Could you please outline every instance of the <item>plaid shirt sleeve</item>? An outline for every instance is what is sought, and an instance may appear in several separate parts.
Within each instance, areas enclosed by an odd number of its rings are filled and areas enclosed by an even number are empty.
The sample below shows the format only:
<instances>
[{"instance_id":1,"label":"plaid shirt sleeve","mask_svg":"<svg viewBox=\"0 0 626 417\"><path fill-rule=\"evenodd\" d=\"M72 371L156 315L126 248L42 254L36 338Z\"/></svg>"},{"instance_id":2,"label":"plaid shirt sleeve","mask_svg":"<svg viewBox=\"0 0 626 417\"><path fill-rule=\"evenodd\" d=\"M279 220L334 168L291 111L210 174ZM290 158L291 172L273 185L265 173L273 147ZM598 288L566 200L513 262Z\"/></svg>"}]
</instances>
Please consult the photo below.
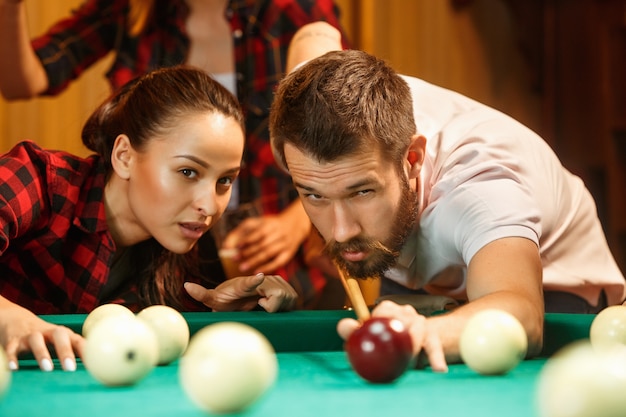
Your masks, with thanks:
<instances>
[{"instance_id":1,"label":"plaid shirt sleeve","mask_svg":"<svg viewBox=\"0 0 626 417\"><path fill-rule=\"evenodd\" d=\"M46 201L46 195L44 191L45 184L41 181L45 176L46 165L41 161L33 161L28 154L28 150L23 145L18 145L11 151L0 158L0 256L5 252L11 240L18 237L35 226L39 219L46 216L49 206Z\"/></svg>"},{"instance_id":2,"label":"plaid shirt sleeve","mask_svg":"<svg viewBox=\"0 0 626 417\"><path fill-rule=\"evenodd\" d=\"M95 159L81 159L59 151L45 151L32 142L22 142L0 157L0 295L38 314L54 314L91 311L97 304L99 292L108 276L110 262L115 248L107 227L102 196L105 175Z\"/></svg>"},{"instance_id":3,"label":"plaid shirt sleeve","mask_svg":"<svg viewBox=\"0 0 626 417\"><path fill-rule=\"evenodd\" d=\"M90 66L102 58L115 48L117 39L125 28L128 8L128 0L87 0L67 18L56 23L44 34L34 39L32 45L43 64L49 80L49 87L44 95L54 95L65 89L70 82L78 77Z\"/></svg>"}]
</instances>

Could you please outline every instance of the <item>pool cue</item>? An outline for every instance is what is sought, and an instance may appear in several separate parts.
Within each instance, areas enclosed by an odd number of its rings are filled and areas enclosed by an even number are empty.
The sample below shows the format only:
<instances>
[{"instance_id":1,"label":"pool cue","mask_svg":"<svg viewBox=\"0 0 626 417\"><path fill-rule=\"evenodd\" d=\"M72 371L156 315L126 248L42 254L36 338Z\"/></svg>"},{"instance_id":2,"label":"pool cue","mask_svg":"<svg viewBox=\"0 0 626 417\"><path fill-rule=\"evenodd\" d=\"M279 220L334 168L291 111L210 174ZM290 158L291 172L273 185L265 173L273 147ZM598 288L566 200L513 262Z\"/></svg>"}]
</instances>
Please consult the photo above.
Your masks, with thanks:
<instances>
[{"instance_id":1,"label":"pool cue","mask_svg":"<svg viewBox=\"0 0 626 417\"><path fill-rule=\"evenodd\" d=\"M345 290L349 298L353 308L359 321L362 323L370 318L370 312L362 294L358 281L354 278L348 275L345 275L343 271L338 267L337 268Z\"/></svg>"}]
</instances>

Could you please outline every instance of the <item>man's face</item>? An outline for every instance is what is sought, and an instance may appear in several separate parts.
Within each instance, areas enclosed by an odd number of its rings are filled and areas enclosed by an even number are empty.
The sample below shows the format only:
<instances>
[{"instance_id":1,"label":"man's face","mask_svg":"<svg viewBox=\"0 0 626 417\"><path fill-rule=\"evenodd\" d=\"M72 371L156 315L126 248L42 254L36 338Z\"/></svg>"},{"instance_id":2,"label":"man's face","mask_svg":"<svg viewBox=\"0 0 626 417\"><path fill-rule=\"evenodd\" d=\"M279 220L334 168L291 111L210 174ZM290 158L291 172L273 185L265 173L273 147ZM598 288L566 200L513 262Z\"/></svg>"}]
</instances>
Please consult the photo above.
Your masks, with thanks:
<instances>
[{"instance_id":1,"label":"man's face","mask_svg":"<svg viewBox=\"0 0 626 417\"><path fill-rule=\"evenodd\" d=\"M336 264L351 276L358 278L376 277L395 264L400 250L414 226L418 210L417 195L410 187L407 179L398 175L397 169L376 151L349 156L330 163L322 163L304 154L290 144L285 144L285 155L290 174L303 202L304 207L312 222L326 243L326 250Z\"/></svg>"}]
</instances>

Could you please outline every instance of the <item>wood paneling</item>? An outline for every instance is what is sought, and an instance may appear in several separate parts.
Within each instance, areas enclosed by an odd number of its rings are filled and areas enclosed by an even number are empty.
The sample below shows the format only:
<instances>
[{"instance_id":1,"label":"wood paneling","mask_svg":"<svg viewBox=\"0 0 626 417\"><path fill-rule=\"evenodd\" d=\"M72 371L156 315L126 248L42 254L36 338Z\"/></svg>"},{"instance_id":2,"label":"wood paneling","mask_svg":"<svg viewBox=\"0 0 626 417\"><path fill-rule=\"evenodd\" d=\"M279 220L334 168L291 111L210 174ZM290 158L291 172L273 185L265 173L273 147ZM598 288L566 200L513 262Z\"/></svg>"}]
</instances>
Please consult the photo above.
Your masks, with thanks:
<instances>
[{"instance_id":1,"label":"wood paneling","mask_svg":"<svg viewBox=\"0 0 626 417\"><path fill-rule=\"evenodd\" d=\"M90 152L81 144L80 135L82 125L90 113L108 94L109 88L104 76L111 59L105 59L89 70L76 82L71 85L67 90L56 97L14 102L8 102L0 97L0 152L5 152L18 142L25 139L31 139L48 148L62 149L84 156ZM31 35L38 35L60 18L69 14L72 8L79 4L81 0L54 1L44 0L26 0Z\"/></svg>"}]
</instances>

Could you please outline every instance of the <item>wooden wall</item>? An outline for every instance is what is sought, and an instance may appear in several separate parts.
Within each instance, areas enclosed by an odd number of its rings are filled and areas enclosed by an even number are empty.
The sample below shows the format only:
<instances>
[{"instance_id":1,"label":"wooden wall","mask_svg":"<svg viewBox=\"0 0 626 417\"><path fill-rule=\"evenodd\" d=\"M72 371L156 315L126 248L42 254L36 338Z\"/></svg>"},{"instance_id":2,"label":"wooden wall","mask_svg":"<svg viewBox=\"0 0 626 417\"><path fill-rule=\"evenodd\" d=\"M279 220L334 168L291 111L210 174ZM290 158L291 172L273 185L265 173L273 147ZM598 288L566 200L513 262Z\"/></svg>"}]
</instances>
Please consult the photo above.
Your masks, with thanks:
<instances>
[{"instance_id":1,"label":"wooden wall","mask_svg":"<svg viewBox=\"0 0 626 417\"><path fill-rule=\"evenodd\" d=\"M47 98L38 98L33 100L8 102L0 97L0 152L5 152L18 142L25 139L30 139L39 143L44 147L66 150L79 155L86 155L90 152L82 145L80 138L82 124L95 107L108 95L109 88L104 76L110 62L107 58L88 70L80 80L74 83L64 92L57 97ZM68 15L73 7L80 4L82 0L51 1L47 0L26 0L31 35L38 35L60 18Z\"/></svg>"},{"instance_id":2,"label":"wooden wall","mask_svg":"<svg viewBox=\"0 0 626 417\"><path fill-rule=\"evenodd\" d=\"M511 29L511 20L507 9L500 0L476 0L466 7L456 10L448 0L336 0L342 11L342 20L356 47L385 58L399 71L461 92L511 114L534 128L539 128L538 117L540 106L536 105L536 98L527 93L528 84ZM41 98L25 102L7 102L0 98L0 153L22 139L32 139L47 147L63 149L80 154L87 153L80 142L80 129L87 116L109 91L104 76L110 62L109 58L91 69L65 92L55 98ZM45 0L27 0L29 21L32 35L39 34L53 22L66 14L82 0L68 0L61 2Z\"/></svg>"}]
</instances>

